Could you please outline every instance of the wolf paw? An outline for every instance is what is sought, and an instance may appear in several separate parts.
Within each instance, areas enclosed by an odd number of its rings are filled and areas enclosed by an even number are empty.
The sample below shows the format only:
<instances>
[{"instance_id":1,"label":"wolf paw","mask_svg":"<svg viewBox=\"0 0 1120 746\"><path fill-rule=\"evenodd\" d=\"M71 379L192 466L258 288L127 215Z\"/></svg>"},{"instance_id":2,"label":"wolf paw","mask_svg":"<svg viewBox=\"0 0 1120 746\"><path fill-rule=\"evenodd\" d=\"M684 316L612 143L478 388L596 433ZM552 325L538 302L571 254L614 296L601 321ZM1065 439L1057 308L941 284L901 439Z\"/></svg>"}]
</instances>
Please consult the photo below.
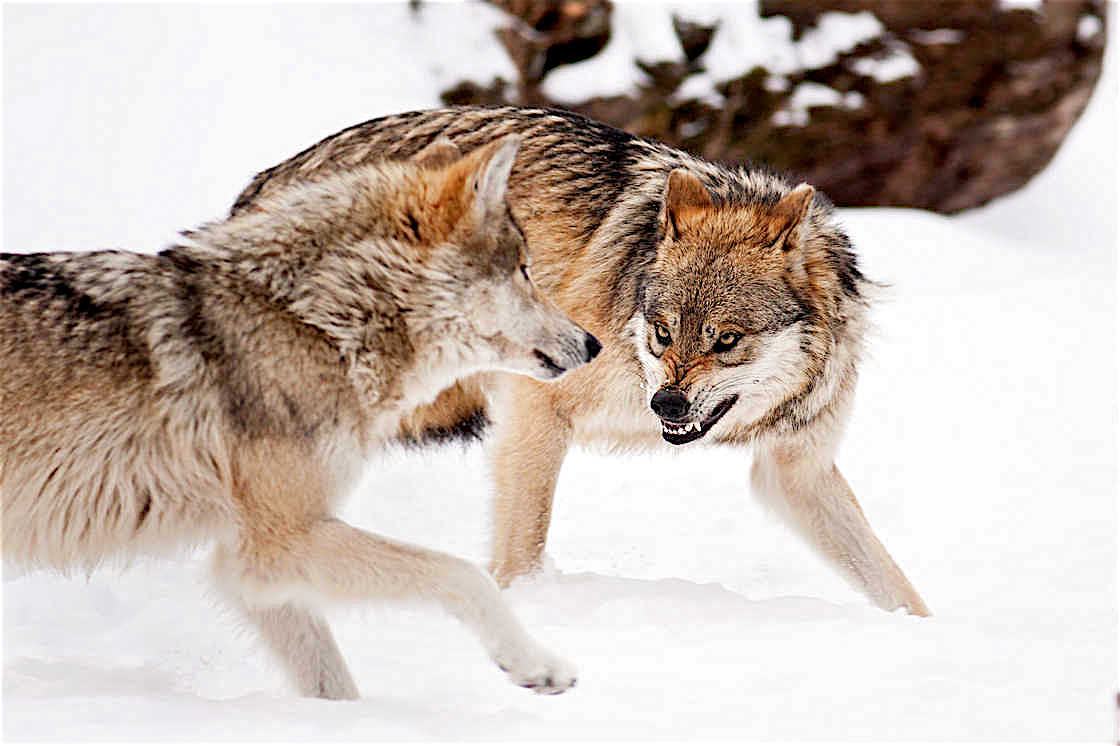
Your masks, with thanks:
<instances>
[{"instance_id":1,"label":"wolf paw","mask_svg":"<svg viewBox=\"0 0 1120 746\"><path fill-rule=\"evenodd\" d=\"M512 682L537 694L560 694L577 684L577 671L571 664L541 649L512 656L499 656L494 659L500 669L504 671Z\"/></svg>"}]
</instances>

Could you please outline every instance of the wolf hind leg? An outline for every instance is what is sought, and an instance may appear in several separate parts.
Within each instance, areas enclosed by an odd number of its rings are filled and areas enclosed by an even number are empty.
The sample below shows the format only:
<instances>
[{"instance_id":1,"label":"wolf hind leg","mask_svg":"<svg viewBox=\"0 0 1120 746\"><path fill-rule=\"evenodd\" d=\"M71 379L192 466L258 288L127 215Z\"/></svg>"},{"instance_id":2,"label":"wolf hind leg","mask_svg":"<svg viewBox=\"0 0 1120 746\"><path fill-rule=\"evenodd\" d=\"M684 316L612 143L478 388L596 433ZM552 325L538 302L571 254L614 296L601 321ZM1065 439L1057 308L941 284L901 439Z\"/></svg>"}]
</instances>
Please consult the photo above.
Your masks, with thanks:
<instances>
[{"instance_id":1,"label":"wolf hind leg","mask_svg":"<svg viewBox=\"0 0 1120 746\"><path fill-rule=\"evenodd\" d=\"M845 479L830 458L823 459L797 449L760 445L756 451L751 480L755 494L776 509L790 527L835 566L853 586L862 591L878 606L888 611L903 607L912 615L930 616L930 610L876 536Z\"/></svg>"},{"instance_id":2,"label":"wolf hind leg","mask_svg":"<svg viewBox=\"0 0 1120 746\"><path fill-rule=\"evenodd\" d=\"M297 535L287 537L282 552L239 551L230 574L251 607L284 608L297 599L314 599L321 602L385 600L422 600L438 602L478 637L490 656L514 683L539 693L558 694L576 683L574 668L533 641L505 603L495 582L483 570L460 558L371 534L332 518L318 520ZM342 661L322 621L273 613L262 618L287 645L289 663L298 671L303 661L319 674L298 679L300 685L321 683L323 677L344 682L337 665Z\"/></svg>"}]
</instances>

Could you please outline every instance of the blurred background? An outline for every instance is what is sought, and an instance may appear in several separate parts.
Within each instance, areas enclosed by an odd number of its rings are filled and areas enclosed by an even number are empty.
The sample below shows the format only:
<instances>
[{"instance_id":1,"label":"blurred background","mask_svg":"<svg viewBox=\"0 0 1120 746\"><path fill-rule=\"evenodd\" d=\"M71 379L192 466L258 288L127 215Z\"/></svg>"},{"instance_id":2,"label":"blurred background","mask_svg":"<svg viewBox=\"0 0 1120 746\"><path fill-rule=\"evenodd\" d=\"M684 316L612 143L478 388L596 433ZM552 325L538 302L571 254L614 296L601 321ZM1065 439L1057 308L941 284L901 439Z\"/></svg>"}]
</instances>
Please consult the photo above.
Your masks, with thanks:
<instances>
[{"instance_id":1,"label":"blurred background","mask_svg":"<svg viewBox=\"0 0 1120 746\"><path fill-rule=\"evenodd\" d=\"M517 70L516 86L500 78L483 85L466 81L441 95L447 103L507 103L561 106L717 160L737 162L756 160L793 173L825 190L840 206L908 206L951 213L981 204L1021 186L1046 165L1085 106L1100 75L1105 38L1105 0L937 0L762 0L756 5L611 3L607 0L493 0L513 17L498 33Z\"/></svg>"},{"instance_id":2,"label":"blurred background","mask_svg":"<svg viewBox=\"0 0 1120 746\"><path fill-rule=\"evenodd\" d=\"M221 214L249 177L342 128L382 114L454 103L511 103L565 107L719 161L764 163L815 184L841 206L903 206L956 214L1022 187L1048 164L1087 104L1101 74L1109 8L1104 0L766 0L738 3L613 3L608 0L503 0L451 3L421 1L355 5L4 5L5 243L9 250L88 248L88 240L125 239L129 248L157 248L156 225L184 227ZM68 224L87 240L75 246L66 234L34 225L36 204L84 204L90 188L74 170L77 164L98 174L97 191L127 206L139 191L167 202L150 227L134 224L122 235L118 219L102 224L92 212ZM1115 135L1105 135L1097 145L1101 166L1114 169Z\"/></svg>"}]
</instances>

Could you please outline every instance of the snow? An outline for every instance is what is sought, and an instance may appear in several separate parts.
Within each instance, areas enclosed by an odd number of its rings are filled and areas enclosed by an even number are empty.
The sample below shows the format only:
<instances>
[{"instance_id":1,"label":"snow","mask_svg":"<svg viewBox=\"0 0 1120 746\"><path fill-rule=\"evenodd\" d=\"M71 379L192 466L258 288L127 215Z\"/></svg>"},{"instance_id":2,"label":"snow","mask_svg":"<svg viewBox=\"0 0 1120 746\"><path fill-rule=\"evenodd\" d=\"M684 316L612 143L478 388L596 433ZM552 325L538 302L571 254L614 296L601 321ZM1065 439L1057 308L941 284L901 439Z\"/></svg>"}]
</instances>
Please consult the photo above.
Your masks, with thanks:
<instances>
[{"instance_id":1,"label":"snow","mask_svg":"<svg viewBox=\"0 0 1120 746\"><path fill-rule=\"evenodd\" d=\"M841 210L868 276L886 282L849 432L837 459L877 532L935 612L928 620L880 612L847 586L749 496L747 453L703 446L622 457L575 450L561 474L550 542L551 570L512 587L506 596L534 635L580 665L580 686L560 697L536 697L509 685L460 625L432 608L375 606L332 610L331 621L364 696L358 703L331 703L294 697L257 644L206 590L204 554L68 579L49 573L4 574L4 737L8 739L129 740L699 739L774 740L1113 740L1116 678L1116 72L1111 50L1106 80L1049 169L1016 194L953 219L901 209ZM4 251L123 247L156 250L178 230L221 215L250 176L342 127L383 113L438 104L437 73L408 14L394 6L7 6L4 10ZM366 528L486 562L489 530L486 463L481 449L448 449L383 455L346 505L343 517ZM472 46L442 31L437 46L444 71L471 64ZM422 22L470 29L471 15L433 5Z\"/></svg>"},{"instance_id":2,"label":"snow","mask_svg":"<svg viewBox=\"0 0 1120 746\"><path fill-rule=\"evenodd\" d=\"M556 69L546 76L541 90L557 101L576 101L599 95L605 97L630 94L646 81L646 76L634 63L635 58L650 62L683 60L683 51L671 25L673 16L716 27L709 46L700 59L704 71L689 76L674 94L676 100L698 99L719 107L723 99L715 85L742 76L758 65L778 75L825 66L835 61L839 54L881 34L885 29L872 13L825 12L798 42L792 39L792 24L785 17L758 18L757 3L740 3L732 13L724 3L631 3L615 4L611 39L601 52L588 60Z\"/></svg>"},{"instance_id":3,"label":"snow","mask_svg":"<svg viewBox=\"0 0 1120 746\"><path fill-rule=\"evenodd\" d=\"M1044 0L1000 0L998 5L1001 10L1009 10L1024 9L1031 10L1037 13L1041 12L1044 4Z\"/></svg>"},{"instance_id":4,"label":"snow","mask_svg":"<svg viewBox=\"0 0 1120 746\"><path fill-rule=\"evenodd\" d=\"M946 29L940 29L926 30L916 29L908 32L908 36L916 42L921 44L928 45L957 44L965 38L965 33L958 29Z\"/></svg>"},{"instance_id":5,"label":"snow","mask_svg":"<svg viewBox=\"0 0 1120 746\"><path fill-rule=\"evenodd\" d=\"M1079 18L1077 30L1077 37L1081 42L1086 42L1092 39L1103 29L1103 25L1100 19L1094 15L1084 14Z\"/></svg>"},{"instance_id":6,"label":"snow","mask_svg":"<svg viewBox=\"0 0 1120 746\"><path fill-rule=\"evenodd\" d=\"M870 12L855 13L829 12L821 14L815 27L808 29L798 41L792 41L792 25L785 17L755 18L746 13L723 19L715 32L709 49L701 58L705 71L690 77L675 95L679 99L696 98L710 102L716 84L744 75L758 65L772 72L767 81L767 90L785 90L775 87L785 76L803 69L814 69L832 64L839 55L882 33L883 26ZM791 112L776 112L781 124L787 116L793 123L804 124L804 108L790 104Z\"/></svg>"},{"instance_id":7,"label":"snow","mask_svg":"<svg viewBox=\"0 0 1120 746\"><path fill-rule=\"evenodd\" d=\"M489 84L496 75L515 82L517 71L492 35L503 14L483 4L424 5L418 17L403 3L367 5L290 5L135 5L6 7L4 11L5 184L4 246L30 250L90 249L90 239L132 249L155 248L173 238L176 230L223 213L254 172L277 162L344 127L381 115L439 104L438 92L465 77ZM36 217L49 204L68 208L65 221L55 212L46 224L12 217ZM68 175L78 163L97 177L91 185ZM89 191L105 197L113 211L93 209ZM446 54L417 55L416 49L447 50Z\"/></svg>"},{"instance_id":8,"label":"snow","mask_svg":"<svg viewBox=\"0 0 1120 746\"><path fill-rule=\"evenodd\" d=\"M880 36L885 30L880 21L870 12L847 13L834 11L822 13L819 17L815 26L807 30L796 45L802 68L813 69L824 67L835 62L839 54L851 50L860 44Z\"/></svg>"},{"instance_id":9,"label":"snow","mask_svg":"<svg viewBox=\"0 0 1120 746\"><path fill-rule=\"evenodd\" d=\"M773 75L768 75L763 82L763 87L768 91L776 93L783 92L789 89L790 85L789 79L785 76Z\"/></svg>"},{"instance_id":10,"label":"snow","mask_svg":"<svg viewBox=\"0 0 1120 746\"><path fill-rule=\"evenodd\" d=\"M881 58L864 57L849 61L849 68L860 75L871 77L880 83L887 83L903 78L917 75L921 69L920 65L910 52L908 47L904 43L896 41L890 44L887 54Z\"/></svg>"},{"instance_id":11,"label":"snow","mask_svg":"<svg viewBox=\"0 0 1120 746\"><path fill-rule=\"evenodd\" d=\"M671 95L670 102L677 103L692 100L696 100L718 109L724 105L726 99L716 86L720 81L707 72L694 73L686 78ZM769 85L778 85L777 81L784 79L776 76L768 76L767 81L774 81Z\"/></svg>"},{"instance_id":12,"label":"snow","mask_svg":"<svg viewBox=\"0 0 1120 746\"><path fill-rule=\"evenodd\" d=\"M842 94L834 88L810 81L799 83L786 103L786 107L775 112L772 116L773 124L804 126L809 122L809 107L822 106L842 107L857 110L864 102L863 96L857 92L850 92Z\"/></svg>"},{"instance_id":13,"label":"snow","mask_svg":"<svg viewBox=\"0 0 1120 746\"><path fill-rule=\"evenodd\" d=\"M650 7L635 3L620 3L613 8L611 38L600 52L588 60L554 69L545 78L541 88L547 95L558 101L572 101L585 99L592 96L615 96L632 92L646 80L646 75L634 62L638 59L651 62L677 59L684 55L673 29L669 8L661 6Z\"/></svg>"},{"instance_id":14,"label":"snow","mask_svg":"<svg viewBox=\"0 0 1120 746\"><path fill-rule=\"evenodd\" d=\"M755 67L762 67L774 73L783 74L798 68L791 43L792 25L784 16L761 19L745 9L742 13L726 14L720 21L712 37L708 48L699 60L706 72L699 74L715 82L725 82L745 74Z\"/></svg>"}]
</instances>

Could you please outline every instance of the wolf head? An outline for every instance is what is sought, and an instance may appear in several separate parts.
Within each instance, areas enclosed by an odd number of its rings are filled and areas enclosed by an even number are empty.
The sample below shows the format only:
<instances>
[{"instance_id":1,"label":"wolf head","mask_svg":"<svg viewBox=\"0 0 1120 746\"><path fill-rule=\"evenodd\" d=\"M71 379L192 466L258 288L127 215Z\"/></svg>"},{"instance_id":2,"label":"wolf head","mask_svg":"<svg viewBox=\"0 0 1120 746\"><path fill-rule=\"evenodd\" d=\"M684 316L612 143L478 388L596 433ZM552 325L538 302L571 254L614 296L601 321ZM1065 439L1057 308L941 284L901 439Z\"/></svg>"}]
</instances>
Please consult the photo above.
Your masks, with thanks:
<instances>
[{"instance_id":1,"label":"wolf head","mask_svg":"<svg viewBox=\"0 0 1120 746\"><path fill-rule=\"evenodd\" d=\"M676 169L668 176L660 219L661 239L639 299L639 310L629 324L643 369L651 409L660 418L663 439L673 444L685 444L706 436L732 411L729 421L752 422L798 389L816 359L805 334L814 314L807 246L814 189L804 183L780 196L737 204L716 204L702 182L686 170Z\"/></svg>"},{"instance_id":2,"label":"wolf head","mask_svg":"<svg viewBox=\"0 0 1120 746\"><path fill-rule=\"evenodd\" d=\"M548 381L592 359L601 348L598 341L537 292L531 279L525 240L504 199L519 140L508 136L464 154L448 141L436 141L407 161L387 160L340 171L322 179L299 182L260 199L252 208L184 235L194 243L187 249L197 261L223 268L215 276L244 277L306 324L323 332L338 350L356 386L369 404L390 399L406 403L432 396L459 377L486 370L506 370Z\"/></svg>"},{"instance_id":3,"label":"wolf head","mask_svg":"<svg viewBox=\"0 0 1120 746\"><path fill-rule=\"evenodd\" d=\"M468 366L526 374L539 380L551 380L597 356L601 344L538 291L532 279L526 241L506 202L507 185L519 145L518 136L508 136L464 155L447 139L438 139L413 157L413 162L430 172L427 183L434 186L419 209L428 215L418 230L423 234L425 224L446 232L442 241L436 241L428 261L453 281L440 284L451 292L442 300L460 314L468 332L462 340Z\"/></svg>"}]
</instances>

